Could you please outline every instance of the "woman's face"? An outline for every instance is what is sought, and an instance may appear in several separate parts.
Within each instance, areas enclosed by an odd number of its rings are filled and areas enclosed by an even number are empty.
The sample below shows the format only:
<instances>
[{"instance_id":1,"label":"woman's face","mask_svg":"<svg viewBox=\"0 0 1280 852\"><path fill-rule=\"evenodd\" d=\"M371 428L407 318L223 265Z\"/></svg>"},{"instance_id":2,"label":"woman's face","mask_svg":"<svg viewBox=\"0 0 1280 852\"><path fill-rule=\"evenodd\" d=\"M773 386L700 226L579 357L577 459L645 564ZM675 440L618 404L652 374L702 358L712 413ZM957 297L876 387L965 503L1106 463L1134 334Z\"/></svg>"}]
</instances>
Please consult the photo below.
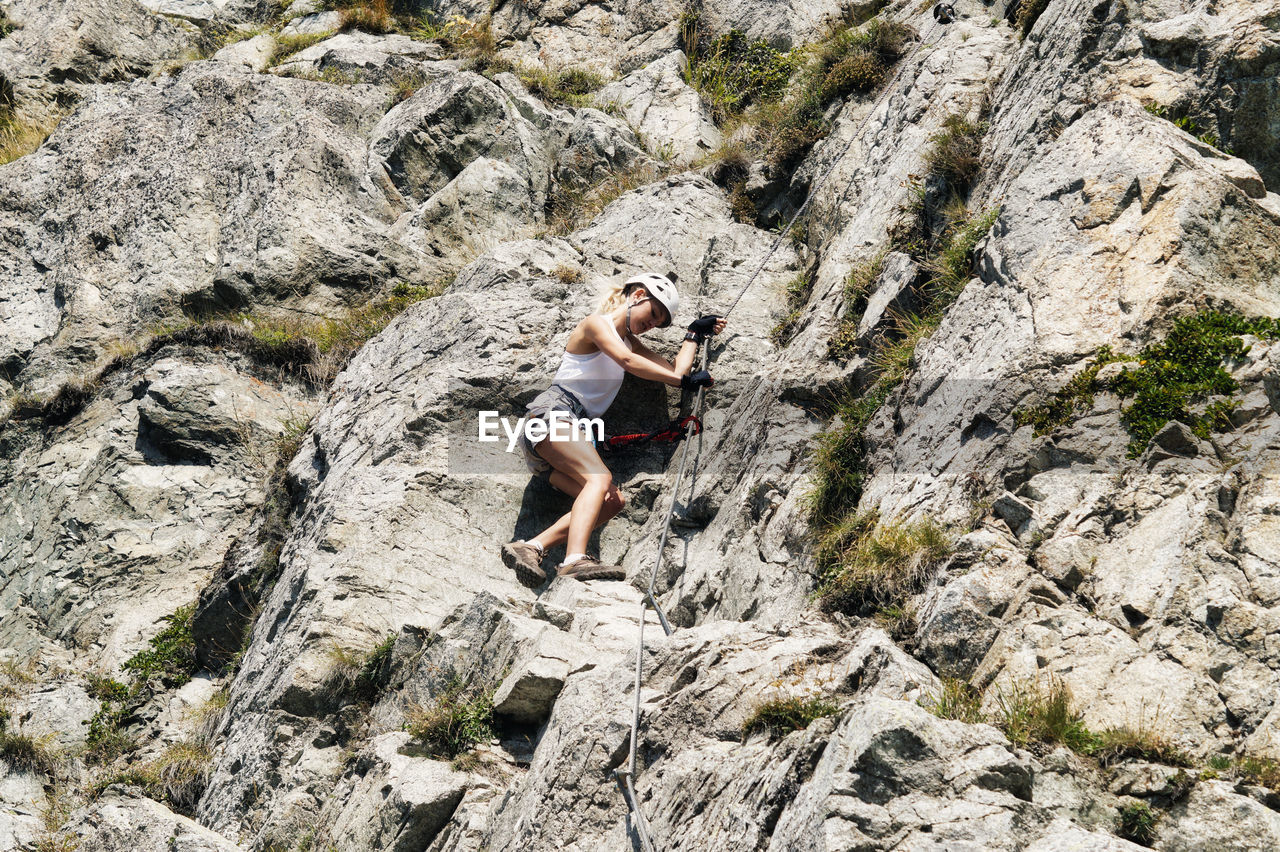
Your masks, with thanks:
<instances>
[{"instance_id":1,"label":"woman's face","mask_svg":"<svg viewBox=\"0 0 1280 852\"><path fill-rule=\"evenodd\" d=\"M660 303L648 296L647 291L638 288L631 296L631 300L634 305L631 312L631 329L633 334L642 334L661 325L666 319L666 310Z\"/></svg>"}]
</instances>

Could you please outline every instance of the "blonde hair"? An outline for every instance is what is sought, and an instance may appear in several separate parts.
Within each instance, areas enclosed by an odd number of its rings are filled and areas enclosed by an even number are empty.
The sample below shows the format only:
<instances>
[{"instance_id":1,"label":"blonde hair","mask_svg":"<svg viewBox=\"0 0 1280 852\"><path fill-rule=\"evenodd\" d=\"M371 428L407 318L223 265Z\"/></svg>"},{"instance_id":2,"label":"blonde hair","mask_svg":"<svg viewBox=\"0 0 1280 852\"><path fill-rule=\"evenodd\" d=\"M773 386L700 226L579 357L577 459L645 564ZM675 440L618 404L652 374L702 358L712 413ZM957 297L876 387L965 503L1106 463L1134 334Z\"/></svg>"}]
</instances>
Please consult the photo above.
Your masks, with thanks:
<instances>
[{"instance_id":1,"label":"blonde hair","mask_svg":"<svg viewBox=\"0 0 1280 852\"><path fill-rule=\"evenodd\" d=\"M598 311L598 313L606 314L626 304L627 299L626 284L611 284L604 287L601 294L602 298Z\"/></svg>"}]
</instances>

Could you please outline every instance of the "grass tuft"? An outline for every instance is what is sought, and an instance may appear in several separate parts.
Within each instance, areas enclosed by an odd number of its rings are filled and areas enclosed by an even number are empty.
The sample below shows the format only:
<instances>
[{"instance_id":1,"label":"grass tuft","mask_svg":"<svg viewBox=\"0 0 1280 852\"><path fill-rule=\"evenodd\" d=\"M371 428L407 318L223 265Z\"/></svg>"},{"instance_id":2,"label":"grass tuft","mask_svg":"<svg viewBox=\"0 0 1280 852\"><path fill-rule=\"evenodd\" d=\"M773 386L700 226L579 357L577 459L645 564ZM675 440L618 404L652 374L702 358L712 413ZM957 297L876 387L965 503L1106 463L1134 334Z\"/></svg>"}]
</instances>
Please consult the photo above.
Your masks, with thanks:
<instances>
[{"instance_id":1,"label":"grass tuft","mask_svg":"<svg viewBox=\"0 0 1280 852\"><path fill-rule=\"evenodd\" d=\"M901 610L910 597L921 590L936 566L953 551L946 531L931 520L877 524L878 517L872 513L847 517L830 529L820 540L817 559L824 575L819 591L823 611L867 615L892 607Z\"/></svg>"},{"instance_id":2,"label":"grass tuft","mask_svg":"<svg viewBox=\"0 0 1280 852\"><path fill-rule=\"evenodd\" d=\"M982 141L987 126L980 122L975 123L960 115L952 114L945 119L941 129L929 139L931 144L925 155L925 163L929 173L943 178L954 193L961 194L966 192L981 169L980 154Z\"/></svg>"},{"instance_id":3,"label":"grass tuft","mask_svg":"<svg viewBox=\"0 0 1280 852\"><path fill-rule=\"evenodd\" d=\"M973 724L986 722L986 717L982 710L982 700L981 693L966 681L954 678L943 678L941 692L927 695L920 703L938 717Z\"/></svg>"},{"instance_id":4,"label":"grass tuft","mask_svg":"<svg viewBox=\"0 0 1280 852\"><path fill-rule=\"evenodd\" d=\"M274 40L274 48L271 56L267 63L268 68L277 66L303 50L331 36L331 33L317 33L313 34L291 35L275 35Z\"/></svg>"},{"instance_id":5,"label":"grass tuft","mask_svg":"<svg viewBox=\"0 0 1280 852\"><path fill-rule=\"evenodd\" d=\"M1158 813L1152 810L1145 802L1136 801L1123 805L1118 812L1115 825L1116 834L1121 838L1143 846L1151 846L1156 838L1156 828L1159 818Z\"/></svg>"},{"instance_id":6,"label":"grass tuft","mask_svg":"<svg viewBox=\"0 0 1280 852\"><path fill-rule=\"evenodd\" d=\"M552 71L531 67L520 67L514 71L529 92L549 103L567 105L577 107L587 107L592 105L591 94L604 86L605 80L599 75L589 70L577 68L572 68L560 71Z\"/></svg>"},{"instance_id":7,"label":"grass tuft","mask_svg":"<svg viewBox=\"0 0 1280 852\"><path fill-rule=\"evenodd\" d=\"M763 701L756 706L741 728L743 740L758 731L766 731L770 737L781 736L796 730L806 729L816 719L837 714L839 710L837 705L821 697L783 696Z\"/></svg>"},{"instance_id":8,"label":"grass tuft","mask_svg":"<svg viewBox=\"0 0 1280 852\"><path fill-rule=\"evenodd\" d=\"M996 709L993 723L1002 730L1014 745L1024 748L1032 744L1061 745L1081 753L1090 753L1096 740L1083 722L1083 715L1077 708L1067 684L1051 676L1046 685L1038 680L1018 682L996 691Z\"/></svg>"},{"instance_id":9,"label":"grass tuft","mask_svg":"<svg viewBox=\"0 0 1280 852\"><path fill-rule=\"evenodd\" d=\"M328 678L328 689L336 695L349 697L362 704L373 704L386 686L391 676L391 655L397 636L392 632L366 654L356 653L335 645L330 651L330 670Z\"/></svg>"},{"instance_id":10,"label":"grass tuft","mask_svg":"<svg viewBox=\"0 0 1280 852\"><path fill-rule=\"evenodd\" d=\"M9 730L10 713L7 708L0 706L0 760L14 770L42 775L48 778L54 778L59 765L59 758L49 745L53 735L37 738Z\"/></svg>"},{"instance_id":11,"label":"grass tuft","mask_svg":"<svg viewBox=\"0 0 1280 852\"><path fill-rule=\"evenodd\" d=\"M492 693L485 693L470 687L460 679L454 678L432 703L412 708L407 712L406 730L436 757L455 759L475 746L492 738Z\"/></svg>"},{"instance_id":12,"label":"grass tuft","mask_svg":"<svg viewBox=\"0 0 1280 852\"><path fill-rule=\"evenodd\" d=\"M844 313L837 328L828 345L828 357L847 358L853 355L856 350L858 325L875 282L883 271L886 252L881 252L872 258L855 265L847 277L843 290Z\"/></svg>"},{"instance_id":13,"label":"grass tuft","mask_svg":"<svg viewBox=\"0 0 1280 852\"><path fill-rule=\"evenodd\" d=\"M785 287L786 305L787 312L771 330L770 337L775 346L782 346L791 336L802 315L804 306L807 302L812 291L812 277L807 273L800 273L790 280Z\"/></svg>"}]
</instances>

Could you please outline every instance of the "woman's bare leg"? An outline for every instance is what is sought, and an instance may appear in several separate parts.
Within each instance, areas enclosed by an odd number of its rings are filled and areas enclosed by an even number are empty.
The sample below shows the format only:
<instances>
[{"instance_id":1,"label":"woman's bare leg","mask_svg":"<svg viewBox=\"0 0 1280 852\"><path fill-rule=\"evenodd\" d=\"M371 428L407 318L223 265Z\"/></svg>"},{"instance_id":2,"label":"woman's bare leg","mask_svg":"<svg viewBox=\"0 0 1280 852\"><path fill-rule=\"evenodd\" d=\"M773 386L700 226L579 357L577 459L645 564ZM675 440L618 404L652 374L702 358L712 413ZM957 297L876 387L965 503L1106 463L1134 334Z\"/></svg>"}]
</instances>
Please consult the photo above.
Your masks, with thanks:
<instances>
[{"instance_id":1,"label":"woman's bare leg","mask_svg":"<svg viewBox=\"0 0 1280 852\"><path fill-rule=\"evenodd\" d=\"M528 541L537 541L546 550L566 540L570 524L572 512L567 512L547 529ZM596 523L597 528L616 516L625 505L625 501L615 485L611 484ZM577 496L584 484L570 475L553 469L549 476L549 480L554 487L571 496Z\"/></svg>"},{"instance_id":2,"label":"woman's bare leg","mask_svg":"<svg viewBox=\"0 0 1280 852\"><path fill-rule=\"evenodd\" d=\"M548 439L539 443L536 452L556 470L581 483L573 504L566 533L568 553L585 553L591 530L596 526L607 495L612 487L612 476L591 443L585 440L569 440L553 441Z\"/></svg>"}]
</instances>

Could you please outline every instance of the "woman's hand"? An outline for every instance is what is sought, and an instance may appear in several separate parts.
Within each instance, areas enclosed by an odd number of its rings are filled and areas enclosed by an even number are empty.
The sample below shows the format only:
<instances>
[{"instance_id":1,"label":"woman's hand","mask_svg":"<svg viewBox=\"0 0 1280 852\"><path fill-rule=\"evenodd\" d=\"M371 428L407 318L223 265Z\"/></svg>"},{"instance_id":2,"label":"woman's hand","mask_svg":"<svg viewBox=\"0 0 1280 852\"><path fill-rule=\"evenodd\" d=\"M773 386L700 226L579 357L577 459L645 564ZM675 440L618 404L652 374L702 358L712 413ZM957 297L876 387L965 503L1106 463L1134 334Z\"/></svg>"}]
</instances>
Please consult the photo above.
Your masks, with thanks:
<instances>
[{"instance_id":1,"label":"woman's hand","mask_svg":"<svg viewBox=\"0 0 1280 852\"><path fill-rule=\"evenodd\" d=\"M704 370L700 370L693 373L683 376L681 380L681 386L683 390L691 391L695 391L703 387L709 387L714 384L714 380L708 371Z\"/></svg>"},{"instance_id":2,"label":"woman's hand","mask_svg":"<svg viewBox=\"0 0 1280 852\"><path fill-rule=\"evenodd\" d=\"M727 319L716 315L705 315L691 323L687 330L697 336L698 342L702 342L709 335L719 334L727 324Z\"/></svg>"}]
</instances>

